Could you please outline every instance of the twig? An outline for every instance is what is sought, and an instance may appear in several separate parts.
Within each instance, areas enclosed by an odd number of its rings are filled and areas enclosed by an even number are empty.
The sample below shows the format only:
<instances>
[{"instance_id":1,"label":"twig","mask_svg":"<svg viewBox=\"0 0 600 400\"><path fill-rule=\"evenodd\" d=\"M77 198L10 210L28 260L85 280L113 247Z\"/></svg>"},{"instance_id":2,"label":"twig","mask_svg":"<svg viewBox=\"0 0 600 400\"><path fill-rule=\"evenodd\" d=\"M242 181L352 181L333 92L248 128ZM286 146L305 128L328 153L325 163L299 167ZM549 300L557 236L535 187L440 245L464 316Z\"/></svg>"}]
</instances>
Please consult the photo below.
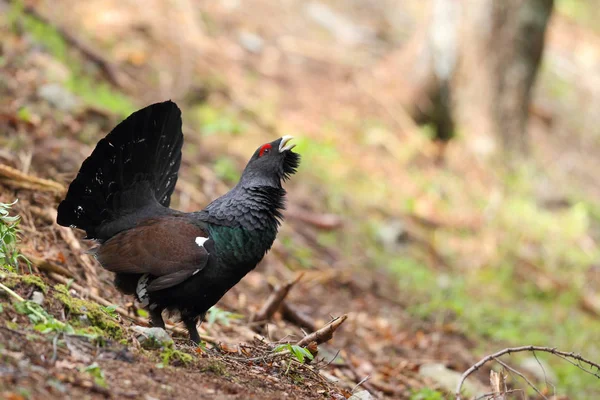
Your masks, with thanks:
<instances>
[{"instance_id":1,"label":"twig","mask_svg":"<svg viewBox=\"0 0 600 400\"><path fill-rule=\"evenodd\" d=\"M283 318L297 325L302 328L303 327L308 329L312 332L316 331L316 327L314 321L307 315L303 313L294 306L283 300L281 307L282 314Z\"/></svg>"},{"instance_id":2,"label":"twig","mask_svg":"<svg viewBox=\"0 0 600 400\"><path fill-rule=\"evenodd\" d=\"M322 328L306 336L295 344L298 346L305 347L314 342L316 345L321 344L329 340L333 337L333 333L347 318L347 314L334 319ZM291 354L290 350L284 350L276 352L271 352L261 356L249 358L241 357L229 357L234 360L250 362L255 361L263 361L265 362L269 359L281 356L285 356Z\"/></svg>"},{"instance_id":3,"label":"twig","mask_svg":"<svg viewBox=\"0 0 600 400\"><path fill-rule=\"evenodd\" d=\"M359 381L364 388L373 393L377 392L378 389L371 385L370 381L365 380L361 380L358 372L355 368L352 361L351 357L347 353L346 351L343 351L343 358L347 361L344 367L349 370L352 375L344 374L351 379L352 383L357 380ZM356 386L350 387L352 390L352 393L358 385L354 385Z\"/></svg>"},{"instance_id":4,"label":"twig","mask_svg":"<svg viewBox=\"0 0 600 400\"><path fill-rule=\"evenodd\" d=\"M490 374L490 385L492 390L494 394L494 400L504 400L506 399L504 395L506 390L505 377L504 373L498 373L491 369Z\"/></svg>"},{"instance_id":5,"label":"twig","mask_svg":"<svg viewBox=\"0 0 600 400\"><path fill-rule=\"evenodd\" d=\"M533 355L539 366L542 370L544 377L544 381L546 386L552 386L553 392L553 394L556 390L556 389L554 385L555 384L549 383L545 368L544 367L538 358L536 353L534 352L533 351Z\"/></svg>"},{"instance_id":6,"label":"twig","mask_svg":"<svg viewBox=\"0 0 600 400\"><path fill-rule=\"evenodd\" d=\"M51 180L39 178L22 172L5 164L0 164L0 182L12 187L33 190L50 192L60 196L64 195L66 192L65 186L57 182Z\"/></svg>"},{"instance_id":7,"label":"twig","mask_svg":"<svg viewBox=\"0 0 600 400\"><path fill-rule=\"evenodd\" d=\"M474 400L482 400L491 398L493 400L502 400L496 397L496 396L500 395L509 394L520 392L524 392L523 391L522 389L510 389L512 390L507 390L502 392L502 393L495 392L491 392L485 393L475 398Z\"/></svg>"},{"instance_id":8,"label":"twig","mask_svg":"<svg viewBox=\"0 0 600 400\"><path fill-rule=\"evenodd\" d=\"M64 276L70 278L74 278L73 274L65 268L59 265L52 262L27 253L22 253L26 258L40 270L48 272L53 272Z\"/></svg>"},{"instance_id":9,"label":"twig","mask_svg":"<svg viewBox=\"0 0 600 400\"><path fill-rule=\"evenodd\" d=\"M267 299L261 309L251 318L251 322L260 321L266 321L270 319L279 308L293 286L302 278L303 274L301 272L294 280L290 281L283 285L275 289Z\"/></svg>"},{"instance_id":10,"label":"twig","mask_svg":"<svg viewBox=\"0 0 600 400\"><path fill-rule=\"evenodd\" d=\"M455 392L455 396L456 400L460 400L462 386L467 377L479 369L485 364L490 361L495 360L501 356L519 352L535 352L537 351L550 353L564 359L584 371L599 378L600 376L600 365L581 356L581 355L571 352L560 351L555 348L529 345L531 346L525 346L513 348L507 348L485 357L465 371L458 383ZM582 363L586 364L595 369L599 372L595 373L591 370L585 368L580 364ZM578 363L571 361L576 359Z\"/></svg>"},{"instance_id":11,"label":"twig","mask_svg":"<svg viewBox=\"0 0 600 400\"><path fill-rule=\"evenodd\" d=\"M368 375L363 378L352 388L351 392L353 392L359 387L369 380L371 377L372 376Z\"/></svg>"},{"instance_id":12,"label":"twig","mask_svg":"<svg viewBox=\"0 0 600 400\"><path fill-rule=\"evenodd\" d=\"M494 360L504 367L506 369L511 372L512 372L520 377L541 396L544 400L548 400L546 396L541 393L537 387L520 372L513 368L508 365L502 361L496 358Z\"/></svg>"},{"instance_id":13,"label":"twig","mask_svg":"<svg viewBox=\"0 0 600 400\"><path fill-rule=\"evenodd\" d=\"M333 334L339 327L347 318L346 313L340 317L334 319L326 325L318 330L306 336L295 344L302 347L306 346L312 342L316 342L318 345L328 341L333 337Z\"/></svg>"},{"instance_id":14,"label":"twig","mask_svg":"<svg viewBox=\"0 0 600 400\"><path fill-rule=\"evenodd\" d=\"M21 302L25 301L21 296L6 286L4 284L0 283L0 289L4 290L4 291L17 300Z\"/></svg>"}]
</instances>

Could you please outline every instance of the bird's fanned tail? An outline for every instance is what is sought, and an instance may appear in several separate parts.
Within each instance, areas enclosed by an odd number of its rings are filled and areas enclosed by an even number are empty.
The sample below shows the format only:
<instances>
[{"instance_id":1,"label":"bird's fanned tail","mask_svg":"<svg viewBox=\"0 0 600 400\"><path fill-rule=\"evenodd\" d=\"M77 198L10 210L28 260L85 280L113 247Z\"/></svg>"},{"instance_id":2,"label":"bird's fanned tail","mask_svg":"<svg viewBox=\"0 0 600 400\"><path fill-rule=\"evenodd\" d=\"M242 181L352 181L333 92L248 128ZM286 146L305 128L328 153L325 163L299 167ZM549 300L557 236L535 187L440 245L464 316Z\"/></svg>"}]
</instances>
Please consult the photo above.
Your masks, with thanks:
<instances>
[{"instance_id":1,"label":"bird's fanned tail","mask_svg":"<svg viewBox=\"0 0 600 400\"><path fill-rule=\"evenodd\" d=\"M60 225L76 227L85 230L88 238L104 240L123 230L131 228L136 222L147 214L160 214L160 209L168 207L177 179L177 175L181 161L181 149L183 142L181 112L175 103L167 101L148 106L134 113L115 127L104 139L100 140L93 152L84 162L76 178L71 184L65 199L59 206L57 221Z\"/></svg>"}]
</instances>

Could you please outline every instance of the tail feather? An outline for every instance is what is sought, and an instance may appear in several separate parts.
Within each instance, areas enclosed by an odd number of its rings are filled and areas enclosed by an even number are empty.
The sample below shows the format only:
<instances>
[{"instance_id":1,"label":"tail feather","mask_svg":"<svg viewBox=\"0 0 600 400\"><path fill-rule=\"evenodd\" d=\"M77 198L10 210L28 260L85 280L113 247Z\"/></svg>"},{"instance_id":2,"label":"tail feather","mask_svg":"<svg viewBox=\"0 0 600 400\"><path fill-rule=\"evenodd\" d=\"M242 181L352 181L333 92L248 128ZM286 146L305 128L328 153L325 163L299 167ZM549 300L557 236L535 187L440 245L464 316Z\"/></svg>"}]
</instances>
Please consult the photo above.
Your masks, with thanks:
<instances>
[{"instance_id":1,"label":"tail feather","mask_svg":"<svg viewBox=\"0 0 600 400\"><path fill-rule=\"evenodd\" d=\"M101 139L92 153L83 163L77 176L70 186L66 198L59 204L57 221L60 225L77 227L86 231L88 238L106 239L136 221L135 214L141 210L155 209L159 212L170 204L170 198L175 186L181 161L181 149L183 142L181 112L175 103L169 101L154 104L135 112L115 127L105 138ZM114 223L119 220L127 223Z\"/></svg>"}]
</instances>

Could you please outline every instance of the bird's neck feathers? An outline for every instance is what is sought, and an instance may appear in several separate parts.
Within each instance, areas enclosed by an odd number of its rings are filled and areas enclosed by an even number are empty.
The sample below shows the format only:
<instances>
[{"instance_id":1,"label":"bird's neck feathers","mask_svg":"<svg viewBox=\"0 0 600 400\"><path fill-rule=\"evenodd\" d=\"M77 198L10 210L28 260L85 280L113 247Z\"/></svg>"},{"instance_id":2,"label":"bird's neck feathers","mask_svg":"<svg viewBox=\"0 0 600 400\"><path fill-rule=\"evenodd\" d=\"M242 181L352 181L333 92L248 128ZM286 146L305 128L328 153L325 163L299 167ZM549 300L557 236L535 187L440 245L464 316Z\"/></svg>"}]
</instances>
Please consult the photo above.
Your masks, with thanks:
<instances>
[{"instance_id":1,"label":"bird's neck feathers","mask_svg":"<svg viewBox=\"0 0 600 400\"><path fill-rule=\"evenodd\" d=\"M232 265L246 264L252 268L259 262L272 245L281 222L286 192L282 187L262 186L256 186L244 187L241 182L225 195L215 200L200 212L200 218L208 224L209 236L213 238L217 253Z\"/></svg>"},{"instance_id":2,"label":"bird's neck feathers","mask_svg":"<svg viewBox=\"0 0 600 400\"><path fill-rule=\"evenodd\" d=\"M239 227L251 231L259 231L272 230L276 231L282 220L282 211L285 207L285 199L286 191L281 187L252 185L247 187L242 180L230 192L212 202L201 212L205 214L206 221L212 224L233 227Z\"/></svg>"}]
</instances>

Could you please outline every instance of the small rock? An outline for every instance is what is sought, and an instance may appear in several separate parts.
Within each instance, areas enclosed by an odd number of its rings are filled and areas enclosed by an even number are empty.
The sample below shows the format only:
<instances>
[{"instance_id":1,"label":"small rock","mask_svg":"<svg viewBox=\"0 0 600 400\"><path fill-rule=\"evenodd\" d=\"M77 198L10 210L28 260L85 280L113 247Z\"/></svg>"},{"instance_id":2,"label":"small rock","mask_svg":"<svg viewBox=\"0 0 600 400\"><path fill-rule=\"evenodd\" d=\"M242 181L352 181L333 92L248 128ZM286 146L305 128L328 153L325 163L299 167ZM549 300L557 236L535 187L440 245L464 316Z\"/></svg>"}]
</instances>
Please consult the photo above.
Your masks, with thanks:
<instances>
[{"instance_id":1,"label":"small rock","mask_svg":"<svg viewBox=\"0 0 600 400\"><path fill-rule=\"evenodd\" d=\"M38 88L37 93L38 96L49 103L54 107L65 112L73 111L78 105L78 100L75 96L62 86L56 83L48 83Z\"/></svg>"},{"instance_id":2,"label":"small rock","mask_svg":"<svg viewBox=\"0 0 600 400\"><path fill-rule=\"evenodd\" d=\"M362 390L352 395L348 400L375 400L375 398L370 392L366 390Z\"/></svg>"},{"instance_id":3,"label":"small rock","mask_svg":"<svg viewBox=\"0 0 600 400\"><path fill-rule=\"evenodd\" d=\"M165 330L161 328L154 327L150 328L139 326L135 326L131 329L138 333L137 339L140 343L143 348L150 349L159 348L167 346L171 346L173 344L173 340Z\"/></svg>"},{"instance_id":4,"label":"small rock","mask_svg":"<svg viewBox=\"0 0 600 400\"><path fill-rule=\"evenodd\" d=\"M462 374L452 370L448 369L445 365L437 363L433 363L429 364L423 364L419 370L419 375L430 379L435 382L443 388L453 394L457 385L461 378ZM463 384L462 388L465 395L477 397L489 391L485 386L472 380L467 379Z\"/></svg>"},{"instance_id":5,"label":"small rock","mask_svg":"<svg viewBox=\"0 0 600 400\"><path fill-rule=\"evenodd\" d=\"M31 301L38 304L38 305L42 305L44 301L45 298L42 292L36 291L34 291L31 298Z\"/></svg>"},{"instance_id":6,"label":"small rock","mask_svg":"<svg viewBox=\"0 0 600 400\"><path fill-rule=\"evenodd\" d=\"M539 382L543 382L547 381L555 385L558 381L556 375L546 362L540 359L536 359L535 357L528 357L522 361L519 365L521 370L530 374L536 378Z\"/></svg>"},{"instance_id":7,"label":"small rock","mask_svg":"<svg viewBox=\"0 0 600 400\"><path fill-rule=\"evenodd\" d=\"M257 54L261 52L264 46L264 42L262 38L256 34L251 32L245 31L241 31L238 36L238 39L242 47L243 47L249 52Z\"/></svg>"},{"instance_id":8,"label":"small rock","mask_svg":"<svg viewBox=\"0 0 600 400\"><path fill-rule=\"evenodd\" d=\"M145 400L159 400L159 399L153 396L146 394L144 397Z\"/></svg>"},{"instance_id":9,"label":"small rock","mask_svg":"<svg viewBox=\"0 0 600 400\"><path fill-rule=\"evenodd\" d=\"M410 240L410 236L404 224L401 220L394 219L386 222L380 226L377 232L377 237L388 251L400 251Z\"/></svg>"}]
</instances>

